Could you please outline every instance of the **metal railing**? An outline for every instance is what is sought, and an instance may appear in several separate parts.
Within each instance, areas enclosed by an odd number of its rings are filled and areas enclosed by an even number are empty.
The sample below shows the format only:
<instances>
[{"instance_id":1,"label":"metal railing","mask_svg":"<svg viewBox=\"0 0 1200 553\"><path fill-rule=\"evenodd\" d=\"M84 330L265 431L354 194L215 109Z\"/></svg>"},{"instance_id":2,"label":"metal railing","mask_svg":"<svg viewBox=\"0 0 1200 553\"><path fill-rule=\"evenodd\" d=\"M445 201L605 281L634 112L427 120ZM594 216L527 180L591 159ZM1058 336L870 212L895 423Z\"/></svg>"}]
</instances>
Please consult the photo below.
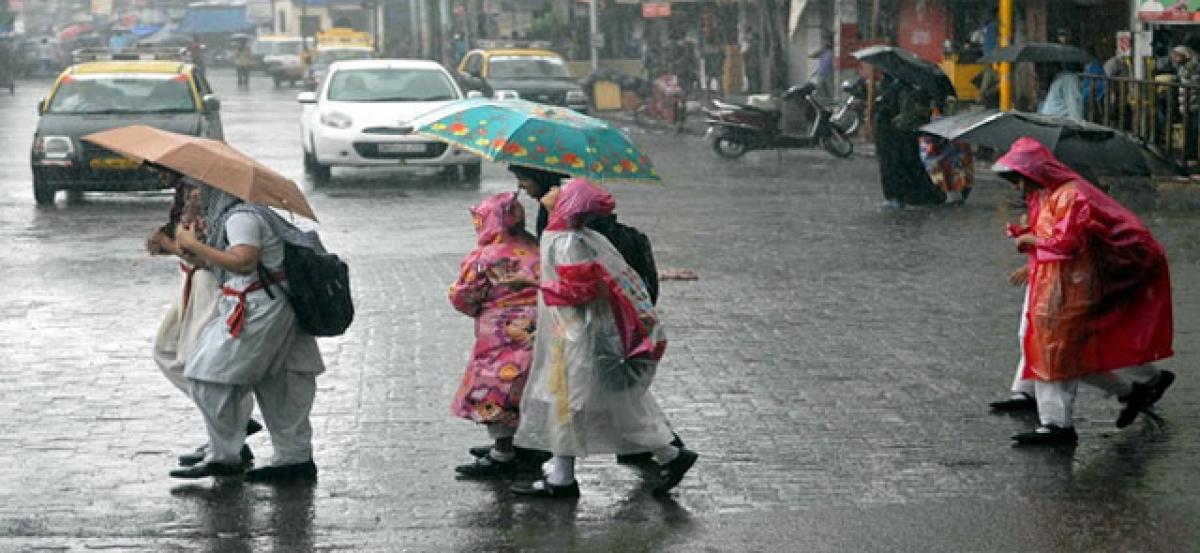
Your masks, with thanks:
<instances>
[{"instance_id":1,"label":"metal railing","mask_svg":"<svg viewBox=\"0 0 1200 553\"><path fill-rule=\"evenodd\" d=\"M1190 172L1200 172L1200 141L1197 137L1200 132L1200 85L1183 84L1150 80L1089 75L1079 75L1084 85L1085 117L1090 121L1128 132L1178 168Z\"/></svg>"}]
</instances>

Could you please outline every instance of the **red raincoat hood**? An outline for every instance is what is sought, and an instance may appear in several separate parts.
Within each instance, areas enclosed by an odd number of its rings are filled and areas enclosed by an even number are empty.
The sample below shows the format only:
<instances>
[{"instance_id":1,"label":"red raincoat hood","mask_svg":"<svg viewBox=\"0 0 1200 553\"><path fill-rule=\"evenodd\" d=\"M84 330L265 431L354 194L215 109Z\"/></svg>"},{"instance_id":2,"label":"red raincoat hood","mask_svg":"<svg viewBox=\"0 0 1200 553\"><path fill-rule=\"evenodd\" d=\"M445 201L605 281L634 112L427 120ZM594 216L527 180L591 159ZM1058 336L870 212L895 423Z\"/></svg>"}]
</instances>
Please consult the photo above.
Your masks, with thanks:
<instances>
[{"instance_id":1,"label":"red raincoat hood","mask_svg":"<svg viewBox=\"0 0 1200 553\"><path fill-rule=\"evenodd\" d=\"M1009 151L997 161L997 165L1006 167L1028 178L1044 188L1053 189L1073 180L1087 182L1082 176L1056 159L1052 152L1040 143L1030 137L1023 137L1014 142Z\"/></svg>"},{"instance_id":2,"label":"red raincoat hood","mask_svg":"<svg viewBox=\"0 0 1200 553\"><path fill-rule=\"evenodd\" d=\"M611 194L598 186L583 178L573 178L564 185L559 193L556 205L550 216L546 231L561 231L573 228L580 228L590 217L602 217L612 214L617 204Z\"/></svg>"}]
</instances>

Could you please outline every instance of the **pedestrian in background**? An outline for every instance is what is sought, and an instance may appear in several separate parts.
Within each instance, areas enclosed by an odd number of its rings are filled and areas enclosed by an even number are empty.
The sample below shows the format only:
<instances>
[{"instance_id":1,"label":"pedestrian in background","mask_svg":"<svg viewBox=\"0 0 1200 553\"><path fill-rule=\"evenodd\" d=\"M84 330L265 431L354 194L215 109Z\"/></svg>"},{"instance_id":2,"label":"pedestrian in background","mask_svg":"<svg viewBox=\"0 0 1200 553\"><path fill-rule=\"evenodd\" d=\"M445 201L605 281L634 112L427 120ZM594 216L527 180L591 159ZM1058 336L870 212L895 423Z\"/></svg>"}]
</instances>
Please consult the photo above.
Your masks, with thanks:
<instances>
[{"instance_id":1,"label":"pedestrian in background","mask_svg":"<svg viewBox=\"0 0 1200 553\"><path fill-rule=\"evenodd\" d=\"M1017 251L1028 254L1029 299L1027 313L1028 326L1023 345L1027 378L1034 379L1040 426L1033 431L1014 435L1013 440L1022 445L1074 444L1078 439L1072 420L1073 404L1080 381L1116 396L1124 405L1115 425L1124 428L1160 399L1175 377L1172 372L1158 369L1150 363L1172 356L1173 328L1170 279L1165 251L1136 216L1061 163L1041 144L1028 137L1019 139L993 169L1018 186L1026 197L1030 227L1010 229Z\"/></svg>"},{"instance_id":2,"label":"pedestrian in background","mask_svg":"<svg viewBox=\"0 0 1200 553\"><path fill-rule=\"evenodd\" d=\"M204 51L205 47L199 34L194 34L191 41L187 47L190 62L197 68L203 70L205 66Z\"/></svg>"},{"instance_id":3,"label":"pedestrian in background","mask_svg":"<svg viewBox=\"0 0 1200 553\"><path fill-rule=\"evenodd\" d=\"M500 279L503 284L537 286L540 292L538 307L539 332L534 345L534 361L521 405L521 418L516 444L553 452L545 478L512 487L513 493L542 497L579 497L579 489L574 474L575 457L601 453L628 453L653 452L661 474L655 493L664 493L676 486L699 457L695 452L671 445L672 433L649 389L659 360L666 349L666 339L642 279L625 263L620 253L601 235L585 227L589 219L613 213L616 204L611 195L584 179L576 178L544 195L541 201L551 213L541 245L541 281L533 282L516 276Z\"/></svg>"},{"instance_id":4,"label":"pedestrian in background","mask_svg":"<svg viewBox=\"0 0 1200 553\"><path fill-rule=\"evenodd\" d=\"M250 47L248 40L241 40L238 44L234 60L237 76L237 84L239 88L248 88L250 83L250 75L256 61Z\"/></svg>"},{"instance_id":5,"label":"pedestrian in background","mask_svg":"<svg viewBox=\"0 0 1200 553\"><path fill-rule=\"evenodd\" d=\"M537 315L537 289L532 287L515 287L499 284L499 280L516 275L537 281L539 260L537 240L525 229L525 214L515 191L498 194L471 208L478 246L460 262L460 275L450 288L449 299L454 308L475 320L475 342L469 362L450 408L454 415L483 425L494 442L491 448L472 463L455 467L458 473L469 478L489 478L515 475L518 455L512 443L520 417L520 403L532 357Z\"/></svg>"},{"instance_id":6,"label":"pedestrian in background","mask_svg":"<svg viewBox=\"0 0 1200 553\"><path fill-rule=\"evenodd\" d=\"M205 261L221 286L220 315L206 326L185 366L191 395L204 417L211 445L204 460L195 466L170 472L172 477L185 478L241 474L243 470L238 454L244 442L248 415L243 398L253 391L271 437L275 455L270 465L246 472L246 480L268 482L291 480L315 481L317 470L312 458L312 429L309 417L316 391L315 379L325 367L314 337L302 332L287 297L287 275L283 273L284 243L324 251L312 235L300 232L266 206L250 204L206 184L202 188L206 236L201 242L193 226L179 226L176 240L183 251Z\"/></svg>"},{"instance_id":7,"label":"pedestrian in background","mask_svg":"<svg viewBox=\"0 0 1200 553\"><path fill-rule=\"evenodd\" d=\"M147 239L147 250L153 255L174 255L181 258L179 265L182 277L181 290L172 295L170 306L159 327L152 350L152 357L166 378L190 400L189 385L184 375L185 362L195 346L201 332L217 315L217 306L220 295L214 276L201 260L181 250L174 239L176 227L181 224L191 226L202 239L205 234L199 184L170 170L159 169L160 177L165 184L175 189L174 199L167 224L154 231ZM180 466L192 466L202 461L208 449L207 443L192 451L179 456ZM246 435L255 434L263 428L257 421L249 418L246 428ZM248 445L243 445L240 454L243 464L253 460L253 454ZM241 408L248 412L253 410L253 398L247 395Z\"/></svg>"},{"instance_id":8,"label":"pedestrian in background","mask_svg":"<svg viewBox=\"0 0 1200 553\"><path fill-rule=\"evenodd\" d=\"M833 41L831 37L825 36L819 49L811 54L808 58L817 60L810 77L817 86L818 93L823 99L831 100L836 97Z\"/></svg>"},{"instance_id":9,"label":"pedestrian in background","mask_svg":"<svg viewBox=\"0 0 1200 553\"><path fill-rule=\"evenodd\" d=\"M920 157L917 129L930 121L932 107L929 94L886 75L880 89L879 100L876 105L874 124L880 179L885 209L897 209L909 205L933 205L945 203L946 195L933 184Z\"/></svg>"},{"instance_id":10,"label":"pedestrian in background","mask_svg":"<svg viewBox=\"0 0 1200 553\"><path fill-rule=\"evenodd\" d=\"M1082 88L1081 82L1077 74L1080 68L1074 64L1054 64L1045 67L1045 71L1051 72L1052 81L1050 85L1046 96L1037 113L1045 115L1065 117L1080 121L1084 119Z\"/></svg>"}]
</instances>

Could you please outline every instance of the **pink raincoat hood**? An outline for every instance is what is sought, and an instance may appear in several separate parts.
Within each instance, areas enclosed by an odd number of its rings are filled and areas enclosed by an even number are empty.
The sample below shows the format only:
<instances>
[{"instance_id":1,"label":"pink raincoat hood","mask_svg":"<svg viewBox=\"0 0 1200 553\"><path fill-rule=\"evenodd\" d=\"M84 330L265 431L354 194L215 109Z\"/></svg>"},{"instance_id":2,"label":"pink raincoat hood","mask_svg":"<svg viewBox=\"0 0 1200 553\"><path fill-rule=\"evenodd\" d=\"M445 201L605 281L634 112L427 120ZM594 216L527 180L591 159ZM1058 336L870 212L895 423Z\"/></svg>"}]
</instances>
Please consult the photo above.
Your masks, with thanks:
<instances>
[{"instance_id":1,"label":"pink raincoat hood","mask_svg":"<svg viewBox=\"0 0 1200 553\"><path fill-rule=\"evenodd\" d=\"M564 185L559 194L557 202L549 220L546 230L551 231L559 231L581 227L589 216L602 217L609 215L615 210L616 204L615 200L610 193L587 180L582 178L573 178Z\"/></svg>"},{"instance_id":2,"label":"pink raincoat hood","mask_svg":"<svg viewBox=\"0 0 1200 553\"><path fill-rule=\"evenodd\" d=\"M1057 160L1050 150L1032 138L1024 137L1014 142L1009 151L997 161L997 165L1002 165L1028 178L1044 188L1054 189L1061 185L1074 180L1082 182L1087 181L1076 172Z\"/></svg>"},{"instance_id":3,"label":"pink raincoat hood","mask_svg":"<svg viewBox=\"0 0 1200 553\"><path fill-rule=\"evenodd\" d=\"M523 208L517 198L517 192L506 192L492 196L469 209L472 215L479 245L486 245L494 242L500 236L509 232L515 228L522 227L526 217Z\"/></svg>"}]
</instances>

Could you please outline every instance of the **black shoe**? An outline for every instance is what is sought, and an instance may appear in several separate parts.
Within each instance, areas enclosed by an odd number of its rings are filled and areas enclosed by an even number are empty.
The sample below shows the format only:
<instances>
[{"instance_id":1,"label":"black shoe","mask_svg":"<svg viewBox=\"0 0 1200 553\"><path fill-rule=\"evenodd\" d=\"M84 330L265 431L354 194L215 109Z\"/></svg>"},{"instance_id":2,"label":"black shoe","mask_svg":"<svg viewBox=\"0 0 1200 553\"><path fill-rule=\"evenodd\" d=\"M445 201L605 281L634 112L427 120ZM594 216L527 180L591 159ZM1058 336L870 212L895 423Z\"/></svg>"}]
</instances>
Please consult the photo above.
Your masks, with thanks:
<instances>
[{"instance_id":1,"label":"black shoe","mask_svg":"<svg viewBox=\"0 0 1200 553\"><path fill-rule=\"evenodd\" d=\"M510 478L516 473L517 468L517 464L516 460L504 461L500 461L488 456L484 456L475 459L473 463L465 464L455 467L455 471L464 478L475 479L487 479Z\"/></svg>"},{"instance_id":2,"label":"black shoe","mask_svg":"<svg viewBox=\"0 0 1200 553\"><path fill-rule=\"evenodd\" d=\"M1150 403L1151 406L1161 399L1165 392L1175 380L1176 376L1173 371L1167 370L1161 370L1159 377L1152 386L1153 388L1153 394Z\"/></svg>"},{"instance_id":3,"label":"black shoe","mask_svg":"<svg viewBox=\"0 0 1200 553\"><path fill-rule=\"evenodd\" d=\"M682 447L675 459L663 466L660 471L661 482L654 488L653 492L657 494L665 494L675 487L683 478L688 471L698 459L698 454Z\"/></svg>"},{"instance_id":4,"label":"black shoe","mask_svg":"<svg viewBox=\"0 0 1200 553\"><path fill-rule=\"evenodd\" d=\"M316 481L318 470L312 459L301 463L260 467L246 472L245 481L252 482L269 483L291 481Z\"/></svg>"},{"instance_id":5,"label":"black shoe","mask_svg":"<svg viewBox=\"0 0 1200 553\"><path fill-rule=\"evenodd\" d=\"M1046 425L1040 427L1033 431L1017 434L1011 437L1019 445L1073 445L1078 443L1078 435L1073 427L1063 428L1056 425Z\"/></svg>"},{"instance_id":6,"label":"black shoe","mask_svg":"<svg viewBox=\"0 0 1200 553\"><path fill-rule=\"evenodd\" d=\"M517 462L523 464L535 464L539 465L547 461L552 457L552 453L548 451L518 447L514 448L517 455ZM469 454L477 458L481 458L486 456L492 451L492 446L475 446L468 449Z\"/></svg>"},{"instance_id":7,"label":"black shoe","mask_svg":"<svg viewBox=\"0 0 1200 553\"><path fill-rule=\"evenodd\" d=\"M178 458L178 464L183 467L191 467L203 461L207 453L207 443L206 445L199 447L192 451L181 455Z\"/></svg>"},{"instance_id":8,"label":"black shoe","mask_svg":"<svg viewBox=\"0 0 1200 553\"><path fill-rule=\"evenodd\" d=\"M653 463L653 454L648 452L643 453L625 454L616 456L616 462L620 464L631 465L642 465L650 463Z\"/></svg>"},{"instance_id":9,"label":"black shoe","mask_svg":"<svg viewBox=\"0 0 1200 553\"><path fill-rule=\"evenodd\" d=\"M1117 428L1125 428L1131 424L1136 420L1137 416L1150 407L1154 403L1155 389L1155 385L1136 383L1132 385L1132 391L1126 396L1118 400L1125 404L1122 409L1115 423ZM1169 386L1170 382L1165 383Z\"/></svg>"},{"instance_id":10,"label":"black shoe","mask_svg":"<svg viewBox=\"0 0 1200 553\"><path fill-rule=\"evenodd\" d=\"M190 467L173 470L168 474L172 477L186 479L197 479L212 476L234 476L244 474L244 467L240 464L213 463L211 462L196 464Z\"/></svg>"},{"instance_id":11,"label":"black shoe","mask_svg":"<svg viewBox=\"0 0 1200 553\"><path fill-rule=\"evenodd\" d=\"M580 497L580 492L577 481L573 481L570 485L559 486L553 485L544 479L542 479L526 484L515 484L510 487L510 491L518 495L530 497L557 498L576 498Z\"/></svg>"},{"instance_id":12,"label":"black shoe","mask_svg":"<svg viewBox=\"0 0 1200 553\"><path fill-rule=\"evenodd\" d=\"M616 456L617 463L631 465L639 465L653 462L653 454L648 452L641 453L625 454ZM685 448L685 444L677 434L673 432L673 438L669 445L682 449Z\"/></svg>"},{"instance_id":13,"label":"black shoe","mask_svg":"<svg viewBox=\"0 0 1200 553\"><path fill-rule=\"evenodd\" d=\"M1028 394L1020 393L1019 397L1014 396L1004 400L990 402L989 407L994 411L1002 412L1035 411L1037 408L1037 403L1035 398Z\"/></svg>"},{"instance_id":14,"label":"black shoe","mask_svg":"<svg viewBox=\"0 0 1200 553\"><path fill-rule=\"evenodd\" d=\"M178 457L178 462L180 466L187 467L193 466L203 461L207 453L207 445L198 448L191 452L183 454ZM244 444L240 452L241 458L243 465L252 465L254 458L253 453L249 446Z\"/></svg>"}]
</instances>

